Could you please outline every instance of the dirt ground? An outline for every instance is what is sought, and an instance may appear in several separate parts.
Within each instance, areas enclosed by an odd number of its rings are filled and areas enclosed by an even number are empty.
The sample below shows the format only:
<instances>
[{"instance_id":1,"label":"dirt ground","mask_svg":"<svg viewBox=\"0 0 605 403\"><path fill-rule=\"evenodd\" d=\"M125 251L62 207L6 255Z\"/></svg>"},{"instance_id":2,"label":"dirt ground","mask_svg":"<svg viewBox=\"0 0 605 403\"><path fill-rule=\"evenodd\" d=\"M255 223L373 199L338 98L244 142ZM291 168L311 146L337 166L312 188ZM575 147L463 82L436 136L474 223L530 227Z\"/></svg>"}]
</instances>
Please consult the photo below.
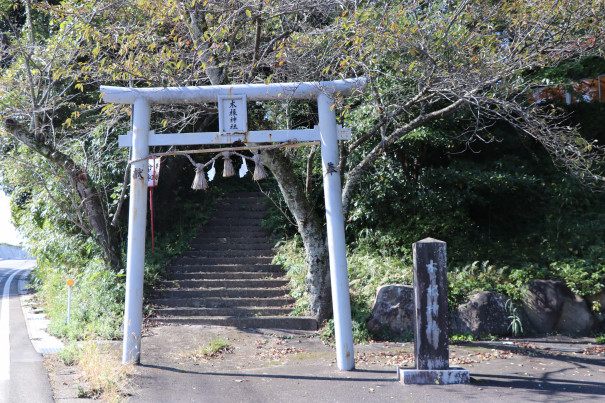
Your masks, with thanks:
<instances>
[{"instance_id":1,"label":"dirt ground","mask_svg":"<svg viewBox=\"0 0 605 403\"><path fill-rule=\"evenodd\" d=\"M472 342L450 346L450 365L469 369L471 376L471 385L404 385L397 380L397 366L414 367L413 343L376 342L355 346L356 371L341 371L337 369L334 348L326 344L313 332L242 329L207 326L162 326L149 329L142 341L141 365L137 366L132 389L123 400L137 402L229 402L310 401L324 402L386 401L444 401L602 401L605 390L605 347L594 345L594 339L553 336L542 338ZM67 367L52 354L45 357L57 402L75 402L85 400L77 397L80 390L86 388L74 367ZM228 342L228 351L203 358L199 353L201 348L218 339ZM121 350L121 342L113 342L113 349Z\"/></svg>"}]
</instances>

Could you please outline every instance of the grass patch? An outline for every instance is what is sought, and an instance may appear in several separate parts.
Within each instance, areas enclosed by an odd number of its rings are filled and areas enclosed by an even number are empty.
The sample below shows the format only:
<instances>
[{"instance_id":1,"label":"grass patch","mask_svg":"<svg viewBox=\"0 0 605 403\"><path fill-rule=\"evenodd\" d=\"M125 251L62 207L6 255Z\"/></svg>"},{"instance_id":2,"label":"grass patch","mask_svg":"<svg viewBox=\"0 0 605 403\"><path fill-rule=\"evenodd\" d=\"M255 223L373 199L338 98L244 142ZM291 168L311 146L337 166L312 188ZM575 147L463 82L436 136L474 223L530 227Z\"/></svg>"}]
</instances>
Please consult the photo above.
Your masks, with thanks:
<instances>
[{"instance_id":1,"label":"grass patch","mask_svg":"<svg viewBox=\"0 0 605 403\"><path fill-rule=\"evenodd\" d=\"M71 343L58 351L57 356L65 365L70 366L75 365L78 361L80 353L81 355L82 348L76 343Z\"/></svg>"},{"instance_id":2,"label":"grass patch","mask_svg":"<svg viewBox=\"0 0 605 403\"><path fill-rule=\"evenodd\" d=\"M228 341L222 338L215 338L210 341L207 345L201 346L194 350L182 354L180 357L192 360L197 362L198 361L219 358L228 353L232 353L234 349L228 342Z\"/></svg>"},{"instance_id":3,"label":"grass patch","mask_svg":"<svg viewBox=\"0 0 605 403\"><path fill-rule=\"evenodd\" d=\"M121 402L132 391L132 377L134 373L134 364L121 364L121 359L119 351L112 350L107 346L101 346L91 340L80 344L72 343L58 353L58 357L64 364L76 366L83 382L78 387L78 396L98 399L105 402Z\"/></svg>"},{"instance_id":4,"label":"grass patch","mask_svg":"<svg viewBox=\"0 0 605 403\"><path fill-rule=\"evenodd\" d=\"M450 343L454 344L461 343L470 342L478 340L479 339L472 334L470 333L465 333L463 334L454 334L450 336Z\"/></svg>"}]
</instances>

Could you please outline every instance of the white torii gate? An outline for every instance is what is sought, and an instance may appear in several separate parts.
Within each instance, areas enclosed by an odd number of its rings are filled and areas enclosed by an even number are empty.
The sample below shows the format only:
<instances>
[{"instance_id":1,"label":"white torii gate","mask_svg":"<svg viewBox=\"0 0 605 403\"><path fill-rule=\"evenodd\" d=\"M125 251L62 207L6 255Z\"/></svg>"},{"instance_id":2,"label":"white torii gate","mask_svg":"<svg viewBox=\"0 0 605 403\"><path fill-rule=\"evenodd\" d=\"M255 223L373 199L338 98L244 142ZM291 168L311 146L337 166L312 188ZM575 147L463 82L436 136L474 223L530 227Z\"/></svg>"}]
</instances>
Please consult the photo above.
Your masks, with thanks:
<instances>
[{"instance_id":1,"label":"white torii gate","mask_svg":"<svg viewBox=\"0 0 605 403\"><path fill-rule=\"evenodd\" d=\"M347 138L347 131L337 127L333 98L340 95L349 95L354 89L366 87L366 78L358 78L324 82L314 82L182 87L138 88L101 86L102 99L107 103L133 104L133 123L132 132L125 136L120 136L119 146L132 146L131 180L127 255L126 290L122 363L140 363L147 200L147 177L149 146L165 145L230 144L237 140L256 143L281 142L294 139L301 141L320 140L321 148L333 308L334 315L337 361L338 368L342 370L354 370L353 341L342 205L341 182L338 170L338 140ZM256 101L280 100L317 99L319 119L319 127L307 130L248 131L246 104L247 100ZM217 101L219 109L219 132L209 133L157 134L150 130L151 104L192 104Z\"/></svg>"}]
</instances>

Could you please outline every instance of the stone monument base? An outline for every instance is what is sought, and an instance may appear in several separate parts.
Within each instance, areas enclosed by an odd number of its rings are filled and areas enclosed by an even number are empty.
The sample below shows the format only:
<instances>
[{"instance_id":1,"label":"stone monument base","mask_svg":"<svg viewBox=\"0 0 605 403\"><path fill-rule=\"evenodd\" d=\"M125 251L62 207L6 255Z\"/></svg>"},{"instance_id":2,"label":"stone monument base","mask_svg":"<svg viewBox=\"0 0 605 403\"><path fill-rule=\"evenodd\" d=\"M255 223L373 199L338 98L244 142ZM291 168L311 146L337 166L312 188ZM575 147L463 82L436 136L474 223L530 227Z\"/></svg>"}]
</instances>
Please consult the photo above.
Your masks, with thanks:
<instances>
[{"instance_id":1,"label":"stone monument base","mask_svg":"<svg viewBox=\"0 0 605 403\"><path fill-rule=\"evenodd\" d=\"M427 370L409 369L398 367L398 381L404 384L412 384L419 385L424 384L439 385L462 384L470 384L470 376L469 371L464 369L455 367L445 370Z\"/></svg>"}]
</instances>

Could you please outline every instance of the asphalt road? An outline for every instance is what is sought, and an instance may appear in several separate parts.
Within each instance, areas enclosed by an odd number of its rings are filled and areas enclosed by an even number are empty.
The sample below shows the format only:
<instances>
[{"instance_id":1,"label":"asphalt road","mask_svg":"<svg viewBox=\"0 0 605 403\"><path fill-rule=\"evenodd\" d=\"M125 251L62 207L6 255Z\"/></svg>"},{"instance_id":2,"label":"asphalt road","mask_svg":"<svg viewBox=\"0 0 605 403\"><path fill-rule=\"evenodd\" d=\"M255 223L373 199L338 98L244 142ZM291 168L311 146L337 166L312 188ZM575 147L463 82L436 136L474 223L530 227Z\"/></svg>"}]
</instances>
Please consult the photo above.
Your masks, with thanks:
<instances>
[{"instance_id":1,"label":"asphalt road","mask_svg":"<svg viewBox=\"0 0 605 403\"><path fill-rule=\"evenodd\" d=\"M19 278L25 277L35 265L35 260L0 260L0 353L0 402L14 403L43 402L53 402L53 396L42 355L36 352L29 338L28 333L19 298L18 287Z\"/></svg>"}]
</instances>

